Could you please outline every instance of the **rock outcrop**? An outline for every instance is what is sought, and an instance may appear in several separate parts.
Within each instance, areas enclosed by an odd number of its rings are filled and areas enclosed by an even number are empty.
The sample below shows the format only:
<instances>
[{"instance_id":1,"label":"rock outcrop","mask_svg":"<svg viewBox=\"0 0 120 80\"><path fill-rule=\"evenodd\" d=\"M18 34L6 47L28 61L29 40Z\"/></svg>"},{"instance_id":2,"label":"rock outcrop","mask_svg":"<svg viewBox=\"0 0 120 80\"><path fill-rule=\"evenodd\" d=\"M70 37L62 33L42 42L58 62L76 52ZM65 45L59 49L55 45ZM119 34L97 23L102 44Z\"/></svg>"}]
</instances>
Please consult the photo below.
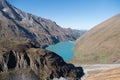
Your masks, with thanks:
<instances>
[{"instance_id":1,"label":"rock outcrop","mask_svg":"<svg viewBox=\"0 0 120 80\"><path fill-rule=\"evenodd\" d=\"M66 63L60 56L52 52L43 49L37 48L33 48L35 47L31 44L25 44L23 45L21 44L16 46L12 49L7 49L7 51L2 51L0 54L0 76L1 80L49 80L55 78L61 78L59 77L70 78L72 80L77 80L81 78L84 74L82 67L75 67L74 65Z\"/></svg>"},{"instance_id":2,"label":"rock outcrop","mask_svg":"<svg viewBox=\"0 0 120 80\"><path fill-rule=\"evenodd\" d=\"M16 8L10 4L5 0L0 0L0 39L9 40L13 41L14 40L21 41L19 42L24 41L30 41L37 47L45 47L51 44L54 44L61 41L72 41L77 39L80 35L84 33L84 31L75 30L71 29L66 29L62 28L54 22L50 20L39 17L36 16L28 13L26 13Z\"/></svg>"},{"instance_id":3,"label":"rock outcrop","mask_svg":"<svg viewBox=\"0 0 120 80\"><path fill-rule=\"evenodd\" d=\"M109 19L93 28L84 35L77 40L76 43L74 50L75 52L75 57L76 61L84 63L116 63L118 62L119 64L120 56L120 14L117 15Z\"/></svg>"}]
</instances>

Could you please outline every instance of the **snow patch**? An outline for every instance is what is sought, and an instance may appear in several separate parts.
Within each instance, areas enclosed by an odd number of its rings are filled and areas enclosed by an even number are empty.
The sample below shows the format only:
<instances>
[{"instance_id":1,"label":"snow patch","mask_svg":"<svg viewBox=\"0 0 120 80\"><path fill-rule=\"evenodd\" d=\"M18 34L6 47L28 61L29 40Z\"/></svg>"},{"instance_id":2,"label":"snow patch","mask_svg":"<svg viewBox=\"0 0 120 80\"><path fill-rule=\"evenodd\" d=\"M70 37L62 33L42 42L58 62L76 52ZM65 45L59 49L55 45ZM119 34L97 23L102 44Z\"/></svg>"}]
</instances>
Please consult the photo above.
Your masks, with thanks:
<instances>
[{"instance_id":1,"label":"snow patch","mask_svg":"<svg viewBox=\"0 0 120 80\"><path fill-rule=\"evenodd\" d=\"M6 10L7 12L7 8L6 8L1 9L5 12Z\"/></svg>"}]
</instances>

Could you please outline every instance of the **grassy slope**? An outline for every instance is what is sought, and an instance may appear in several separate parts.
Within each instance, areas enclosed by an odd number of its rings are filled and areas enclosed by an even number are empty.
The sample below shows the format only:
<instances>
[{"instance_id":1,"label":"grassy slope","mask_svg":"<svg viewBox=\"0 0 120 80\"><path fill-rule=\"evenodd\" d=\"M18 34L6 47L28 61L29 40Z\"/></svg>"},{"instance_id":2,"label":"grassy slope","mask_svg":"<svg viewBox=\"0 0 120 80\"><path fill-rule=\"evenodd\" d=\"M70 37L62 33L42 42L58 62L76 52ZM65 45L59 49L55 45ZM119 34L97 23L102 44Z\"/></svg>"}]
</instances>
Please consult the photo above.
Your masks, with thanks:
<instances>
[{"instance_id":1,"label":"grassy slope","mask_svg":"<svg viewBox=\"0 0 120 80\"><path fill-rule=\"evenodd\" d=\"M76 41L76 44L74 49L75 53L75 56L73 60L74 62L85 63L112 63L118 60L119 58L120 60L120 14L118 15L117 15L102 23L98 25L89 31L83 36Z\"/></svg>"}]
</instances>

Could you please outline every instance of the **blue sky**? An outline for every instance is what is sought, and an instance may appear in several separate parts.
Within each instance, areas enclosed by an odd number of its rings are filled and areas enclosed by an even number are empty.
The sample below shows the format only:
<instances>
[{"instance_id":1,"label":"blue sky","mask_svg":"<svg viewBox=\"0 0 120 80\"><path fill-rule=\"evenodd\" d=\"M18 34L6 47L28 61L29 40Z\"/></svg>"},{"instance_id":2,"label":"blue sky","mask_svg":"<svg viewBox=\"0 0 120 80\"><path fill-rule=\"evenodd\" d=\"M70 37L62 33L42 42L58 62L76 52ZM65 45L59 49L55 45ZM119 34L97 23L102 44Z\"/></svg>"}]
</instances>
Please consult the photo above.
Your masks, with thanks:
<instances>
[{"instance_id":1,"label":"blue sky","mask_svg":"<svg viewBox=\"0 0 120 80\"><path fill-rule=\"evenodd\" d=\"M90 29L96 25L113 16L120 13L120 0L8 0L11 4L20 9L26 12L31 13L38 16L45 18L50 19L54 21L59 25L62 27L68 28L69 27L75 29Z\"/></svg>"}]
</instances>

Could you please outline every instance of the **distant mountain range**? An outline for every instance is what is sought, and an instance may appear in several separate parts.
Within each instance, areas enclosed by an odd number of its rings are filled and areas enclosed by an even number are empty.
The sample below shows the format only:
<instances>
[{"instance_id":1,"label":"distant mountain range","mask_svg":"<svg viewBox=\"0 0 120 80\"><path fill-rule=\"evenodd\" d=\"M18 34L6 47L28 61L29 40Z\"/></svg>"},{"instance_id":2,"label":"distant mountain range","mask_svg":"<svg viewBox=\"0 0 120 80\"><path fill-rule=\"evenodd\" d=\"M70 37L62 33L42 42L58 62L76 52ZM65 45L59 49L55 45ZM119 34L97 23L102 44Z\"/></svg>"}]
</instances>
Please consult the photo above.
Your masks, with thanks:
<instances>
[{"instance_id":1,"label":"distant mountain range","mask_svg":"<svg viewBox=\"0 0 120 80\"><path fill-rule=\"evenodd\" d=\"M87 31L74 30L69 28L67 29L68 28L63 28L58 25L54 22L50 20L39 17L28 13L26 13L18 9L10 4L5 0L0 0L0 40L6 41L4 40L10 41L29 42L33 43L36 47L43 47L47 46L51 44L54 44L61 41L71 41L75 40L80 36L86 32Z\"/></svg>"},{"instance_id":2,"label":"distant mountain range","mask_svg":"<svg viewBox=\"0 0 120 80\"><path fill-rule=\"evenodd\" d=\"M120 63L120 14L119 14L115 16L96 26L89 31L84 35L77 40L76 43L74 50L75 52L75 56L74 58L76 62L83 63Z\"/></svg>"}]
</instances>

